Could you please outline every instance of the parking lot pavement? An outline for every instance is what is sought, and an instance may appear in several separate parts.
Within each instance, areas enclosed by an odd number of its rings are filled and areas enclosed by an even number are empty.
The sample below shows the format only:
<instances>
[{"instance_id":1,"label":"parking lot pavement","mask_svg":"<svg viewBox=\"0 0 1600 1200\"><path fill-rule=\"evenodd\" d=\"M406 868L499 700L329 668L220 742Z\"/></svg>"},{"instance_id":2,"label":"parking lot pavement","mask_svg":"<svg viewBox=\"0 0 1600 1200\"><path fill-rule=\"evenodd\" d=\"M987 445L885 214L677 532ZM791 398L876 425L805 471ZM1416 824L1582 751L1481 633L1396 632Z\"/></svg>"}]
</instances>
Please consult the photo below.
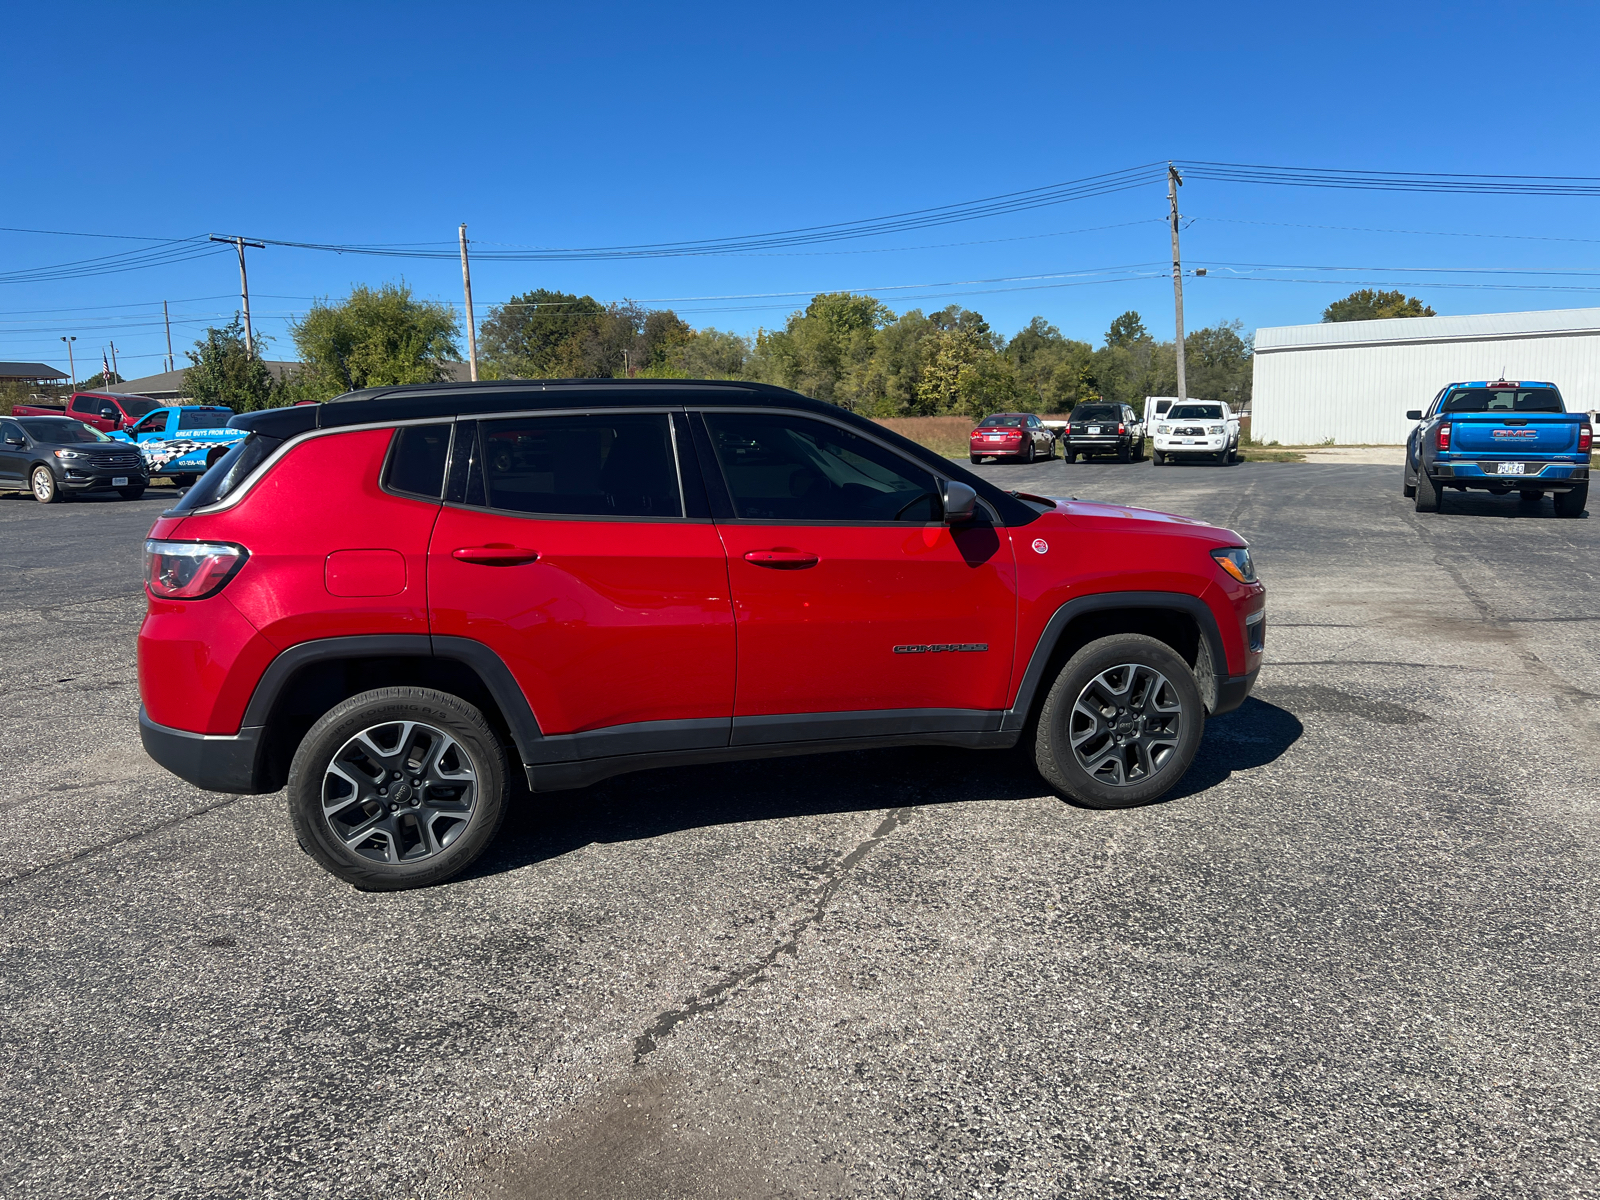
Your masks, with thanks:
<instances>
[{"instance_id":1,"label":"parking lot pavement","mask_svg":"<svg viewBox=\"0 0 1600 1200\"><path fill-rule=\"evenodd\" d=\"M1046 794L1022 754L907 750L654 772L525 805L471 878L420 893L359 894L298 852L279 797L225 798L189 789L144 759L137 744L133 638L140 612L138 542L160 503L0 501L0 693L6 738L0 792L0 1196L271 1197L1583 1196L1600 1192L1595 870L1600 526L1491 496L1447 497L1444 515L1413 513L1393 467L1296 464L1176 467L1049 463L981 470L1013 488L1161 507L1228 524L1251 539L1269 591L1268 663L1252 701L1210 724L1193 773L1163 804L1119 814L1082 811Z\"/></svg>"}]
</instances>

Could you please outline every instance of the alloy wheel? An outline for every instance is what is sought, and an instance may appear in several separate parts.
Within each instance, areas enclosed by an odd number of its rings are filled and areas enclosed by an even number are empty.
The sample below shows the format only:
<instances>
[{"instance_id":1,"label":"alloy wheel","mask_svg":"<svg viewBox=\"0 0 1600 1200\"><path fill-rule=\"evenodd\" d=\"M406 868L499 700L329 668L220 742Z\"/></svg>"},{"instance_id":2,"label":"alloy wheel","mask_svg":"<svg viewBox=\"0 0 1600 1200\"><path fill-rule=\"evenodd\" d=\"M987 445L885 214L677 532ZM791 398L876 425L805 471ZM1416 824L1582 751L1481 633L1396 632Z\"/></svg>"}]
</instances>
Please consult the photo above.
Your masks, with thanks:
<instances>
[{"instance_id":1,"label":"alloy wheel","mask_svg":"<svg viewBox=\"0 0 1600 1200\"><path fill-rule=\"evenodd\" d=\"M469 827L478 799L478 768L462 745L442 729L419 721L392 721L368 727L351 737L333 756L324 773L321 811L331 833L352 853L377 862L392 864L418 862L443 852Z\"/></svg>"},{"instance_id":2,"label":"alloy wheel","mask_svg":"<svg viewBox=\"0 0 1600 1200\"><path fill-rule=\"evenodd\" d=\"M54 480L48 469L44 467L35 468L31 478L33 495L40 503L48 503L53 497L56 489Z\"/></svg>"},{"instance_id":3,"label":"alloy wheel","mask_svg":"<svg viewBox=\"0 0 1600 1200\"><path fill-rule=\"evenodd\" d=\"M1079 765L1090 778L1104 785L1123 787L1144 783L1163 769L1176 753L1184 719L1180 696L1166 676L1149 665L1128 663L1114 666L1093 677L1083 688L1073 706L1069 723L1069 741Z\"/></svg>"}]
</instances>

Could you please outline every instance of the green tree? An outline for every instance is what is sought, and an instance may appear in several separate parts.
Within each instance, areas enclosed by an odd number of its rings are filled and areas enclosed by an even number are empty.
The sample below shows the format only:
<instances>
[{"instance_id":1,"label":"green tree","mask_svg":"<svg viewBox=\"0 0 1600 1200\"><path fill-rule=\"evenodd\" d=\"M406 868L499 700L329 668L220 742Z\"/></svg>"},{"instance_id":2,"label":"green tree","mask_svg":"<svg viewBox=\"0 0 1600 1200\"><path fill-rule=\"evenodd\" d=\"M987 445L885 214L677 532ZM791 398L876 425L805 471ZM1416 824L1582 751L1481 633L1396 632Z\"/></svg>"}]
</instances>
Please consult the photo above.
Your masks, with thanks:
<instances>
[{"instance_id":1,"label":"green tree","mask_svg":"<svg viewBox=\"0 0 1600 1200\"><path fill-rule=\"evenodd\" d=\"M1058 329L1038 315L1006 344L1005 354L1015 364L1024 395L1023 406L1031 411L1066 412L1087 395L1083 382L1094 353L1088 343L1064 338Z\"/></svg>"},{"instance_id":2,"label":"green tree","mask_svg":"<svg viewBox=\"0 0 1600 1200\"><path fill-rule=\"evenodd\" d=\"M209 327L204 338L196 341L194 350L185 351L190 364L185 373L184 391L195 403L227 405L240 413L270 407L281 402L277 396L278 387L260 356L261 338L256 336L252 350L247 350L242 323L237 314L229 324L221 328Z\"/></svg>"},{"instance_id":3,"label":"green tree","mask_svg":"<svg viewBox=\"0 0 1600 1200\"><path fill-rule=\"evenodd\" d=\"M1151 340L1138 312L1130 310L1115 318L1111 324L1105 338L1107 346L1130 348L1142 342L1146 342Z\"/></svg>"},{"instance_id":4,"label":"green tree","mask_svg":"<svg viewBox=\"0 0 1600 1200\"><path fill-rule=\"evenodd\" d=\"M584 343L608 309L591 297L537 288L512 298L503 305L491 307L479 330L480 362L485 374L494 378L567 378L584 376Z\"/></svg>"},{"instance_id":5,"label":"green tree","mask_svg":"<svg viewBox=\"0 0 1600 1200\"><path fill-rule=\"evenodd\" d=\"M758 332L751 368L763 380L799 390L818 399L855 407L868 395L864 377L876 349L878 329L894 319L894 314L875 298L847 293L826 293L815 296L805 310L790 315L784 330Z\"/></svg>"},{"instance_id":6,"label":"green tree","mask_svg":"<svg viewBox=\"0 0 1600 1200\"><path fill-rule=\"evenodd\" d=\"M1408 297L1401 291L1378 291L1371 289L1360 289L1330 304L1322 314L1322 322L1341 322L1392 318L1429 317L1437 315L1433 309L1414 297Z\"/></svg>"},{"instance_id":7,"label":"green tree","mask_svg":"<svg viewBox=\"0 0 1600 1200\"><path fill-rule=\"evenodd\" d=\"M304 363L302 385L312 398L325 398L365 387L441 381L445 376L445 363L461 359L455 339L460 331L455 310L447 304L415 299L403 281L373 289L357 284L342 303L315 302L303 320L290 323L290 331Z\"/></svg>"},{"instance_id":8,"label":"green tree","mask_svg":"<svg viewBox=\"0 0 1600 1200\"><path fill-rule=\"evenodd\" d=\"M673 345L667 350L664 368L651 372L663 376L699 379L744 379L746 366L752 351L751 339L709 327L698 332L692 331L688 339Z\"/></svg>"},{"instance_id":9,"label":"green tree","mask_svg":"<svg viewBox=\"0 0 1600 1200\"><path fill-rule=\"evenodd\" d=\"M1242 321L1232 320L1195 331L1185 337L1186 390L1193 398L1226 402L1236 411L1252 397L1252 376L1253 335L1242 334Z\"/></svg>"}]
</instances>

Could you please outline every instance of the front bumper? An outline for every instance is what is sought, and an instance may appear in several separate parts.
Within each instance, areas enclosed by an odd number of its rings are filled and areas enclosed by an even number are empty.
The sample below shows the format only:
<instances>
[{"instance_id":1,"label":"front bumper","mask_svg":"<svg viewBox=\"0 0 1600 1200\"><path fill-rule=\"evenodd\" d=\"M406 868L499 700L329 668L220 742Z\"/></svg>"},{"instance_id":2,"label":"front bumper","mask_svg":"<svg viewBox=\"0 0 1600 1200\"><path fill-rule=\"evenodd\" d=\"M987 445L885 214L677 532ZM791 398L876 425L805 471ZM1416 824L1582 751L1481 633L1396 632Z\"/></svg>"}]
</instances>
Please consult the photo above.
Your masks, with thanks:
<instances>
[{"instance_id":1,"label":"front bumper","mask_svg":"<svg viewBox=\"0 0 1600 1200\"><path fill-rule=\"evenodd\" d=\"M1154 449L1165 455L1175 457L1187 454L1204 455L1212 455L1229 447L1230 438L1225 434L1206 437L1189 439L1157 436L1154 440Z\"/></svg>"},{"instance_id":2,"label":"front bumper","mask_svg":"<svg viewBox=\"0 0 1600 1200\"><path fill-rule=\"evenodd\" d=\"M201 789L236 794L254 794L269 790L259 784L264 728L247 726L234 735L204 735L157 724L150 719L141 704L139 718L141 740L149 757L174 774Z\"/></svg>"},{"instance_id":3,"label":"front bumper","mask_svg":"<svg viewBox=\"0 0 1600 1200\"><path fill-rule=\"evenodd\" d=\"M108 490L119 487L147 487L150 479L144 471L131 471L105 472L76 469L70 469L57 475L57 483L62 489L76 492L85 491ZM125 483L118 485L116 479L126 479Z\"/></svg>"}]
</instances>

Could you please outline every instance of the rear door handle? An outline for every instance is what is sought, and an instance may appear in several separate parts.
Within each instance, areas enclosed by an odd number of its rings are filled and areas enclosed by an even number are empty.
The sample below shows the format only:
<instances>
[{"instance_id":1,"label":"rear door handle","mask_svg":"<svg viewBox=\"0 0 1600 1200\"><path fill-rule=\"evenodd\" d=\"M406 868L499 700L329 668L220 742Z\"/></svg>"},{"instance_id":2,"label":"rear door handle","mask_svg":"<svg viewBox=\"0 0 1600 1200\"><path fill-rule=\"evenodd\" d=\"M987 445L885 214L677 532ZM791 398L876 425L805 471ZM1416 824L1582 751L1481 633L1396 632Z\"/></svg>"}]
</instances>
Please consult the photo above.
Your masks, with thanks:
<instances>
[{"instance_id":1,"label":"rear door handle","mask_svg":"<svg viewBox=\"0 0 1600 1200\"><path fill-rule=\"evenodd\" d=\"M539 553L535 550L518 547L507 543L492 543L481 546L458 548L452 552L452 558L462 562L490 566L505 566L522 565L534 562L539 558Z\"/></svg>"},{"instance_id":2,"label":"rear door handle","mask_svg":"<svg viewBox=\"0 0 1600 1200\"><path fill-rule=\"evenodd\" d=\"M754 565L776 569L803 569L816 566L820 559L816 554L789 549L768 549L766 550L753 550L744 554L744 559Z\"/></svg>"}]
</instances>

